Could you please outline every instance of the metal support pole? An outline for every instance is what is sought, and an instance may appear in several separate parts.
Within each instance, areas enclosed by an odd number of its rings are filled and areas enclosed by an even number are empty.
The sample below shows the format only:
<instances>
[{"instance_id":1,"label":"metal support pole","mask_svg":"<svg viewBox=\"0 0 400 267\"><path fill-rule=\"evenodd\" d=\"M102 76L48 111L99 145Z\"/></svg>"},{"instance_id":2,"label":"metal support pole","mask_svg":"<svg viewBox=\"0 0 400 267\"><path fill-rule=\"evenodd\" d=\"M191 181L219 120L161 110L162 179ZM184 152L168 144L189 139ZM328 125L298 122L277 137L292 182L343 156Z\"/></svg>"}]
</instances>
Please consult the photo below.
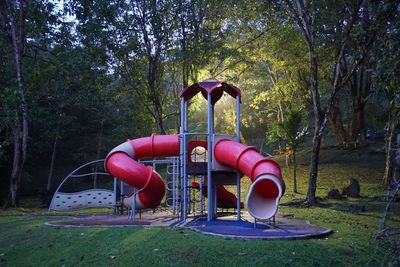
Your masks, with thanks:
<instances>
[{"instance_id":1,"label":"metal support pole","mask_svg":"<svg viewBox=\"0 0 400 267\"><path fill-rule=\"evenodd\" d=\"M213 108L211 96L211 93L208 93L207 101L208 103L207 125L208 127L207 134L208 132L207 139L207 175L207 188L208 206L207 221L210 221L214 219L215 215L215 198L213 181L211 172L212 170L212 149L213 127Z\"/></svg>"},{"instance_id":2,"label":"metal support pole","mask_svg":"<svg viewBox=\"0 0 400 267\"><path fill-rule=\"evenodd\" d=\"M236 130L237 142L240 142L240 95L236 96ZM236 182L237 186L237 220L240 220L241 218L241 209L240 205L241 195L240 174L241 173L237 172Z\"/></svg>"},{"instance_id":3,"label":"metal support pole","mask_svg":"<svg viewBox=\"0 0 400 267\"><path fill-rule=\"evenodd\" d=\"M180 130L180 143L179 166L180 176L179 187L180 191L179 194L180 202L179 200L180 208L180 218L183 219L183 208L182 204L183 188L183 179L184 175L183 164L184 166L183 154L184 148L183 150L184 136L184 102L185 102L184 98L181 98L180 112L181 118L180 116L181 121Z\"/></svg>"},{"instance_id":4,"label":"metal support pole","mask_svg":"<svg viewBox=\"0 0 400 267\"><path fill-rule=\"evenodd\" d=\"M123 215L124 209L123 205L124 189L124 183L121 179L120 184L120 200L121 204L120 202L121 206L121 215Z\"/></svg>"},{"instance_id":5,"label":"metal support pole","mask_svg":"<svg viewBox=\"0 0 400 267\"><path fill-rule=\"evenodd\" d=\"M188 105L186 101L184 103L184 129L183 127L184 133L184 141L183 145L184 153L184 159L183 157L184 163L184 178L183 176L184 182L184 220L187 220L188 206L191 204L187 202L189 197L187 189L188 189L188 183L187 185L188 180L187 169L187 163L188 159L187 150L188 136L185 134L188 132L188 128L187 111Z\"/></svg>"},{"instance_id":6,"label":"metal support pole","mask_svg":"<svg viewBox=\"0 0 400 267\"><path fill-rule=\"evenodd\" d=\"M117 179L118 178L114 177L113 182L114 199L114 214L118 214L117 203Z\"/></svg>"},{"instance_id":7,"label":"metal support pole","mask_svg":"<svg viewBox=\"0 0 400 267\"><path fill-rule=\"evenodd\" d=\"M182 126L183 133L182 134L183 138L182 142L183 142L182 146L183 152L182 165L183 163L183 177L182 175L183 183L183 196L182 207L182 219L185 220L187 219L187 209L188 201L187 203L188 198L187 189L187 135L186 137L187 129L187 103L182 97L183 101L182 110L183 111L182 116L183 116L182 121L183 125Z\"/></svg>"},{"instance_id":8,"label":"metal support pole","mask_svg":"<svg viewBox=\"0 0 400 267\"><path fill-rule=\"evenodd\" d=\"M139 191L135 188L134 187L133 193L133 197L131 201L131 206L128 213L128 218L133 221L135 221L136 209L136 196Z\"/></svg>"},{"instance_id":9,"label":"metal support pole","mask_svg":"<svg viewBox=\"0 0 400 267\"><path fill-rule=\"evenodd\" d=\"M204 201L203 190L204 176L202 176L204 175L200 176L200 214L203 215L204 211L203 204L204 206Z\"/></svg>"},{"instance_id":10,"label":"metal support pole","mask_svg":"<svg viewBox=\"0 0 400 267\"><path fill-rule=\"evenodd\" d=\"M173 158L172 161L172 201L173 211L173 215L176 215L176 181L176 171L177 173L176 166L176 158Z\"/></svg>"}]
</instances>

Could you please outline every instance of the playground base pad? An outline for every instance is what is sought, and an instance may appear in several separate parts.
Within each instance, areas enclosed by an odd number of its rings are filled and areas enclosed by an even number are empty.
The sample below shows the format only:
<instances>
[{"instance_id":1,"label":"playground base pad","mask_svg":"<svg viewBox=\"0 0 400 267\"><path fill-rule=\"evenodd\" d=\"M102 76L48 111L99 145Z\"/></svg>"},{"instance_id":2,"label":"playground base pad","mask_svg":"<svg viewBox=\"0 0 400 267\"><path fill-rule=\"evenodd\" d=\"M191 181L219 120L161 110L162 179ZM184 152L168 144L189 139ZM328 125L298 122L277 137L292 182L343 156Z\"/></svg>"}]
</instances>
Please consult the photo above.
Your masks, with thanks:
<instances>
[{"instance_id":1,"label":"playground base pad","mask_svg":"<svg viewBox=\"0 0 400 267\"><path fill-rule=\"evenodd\" d=\"M256 222L245 212L242 213L241 220L238 220L234 213L219 213L217 220L207 221L206 216L195 216L191 217L185 222L181 222L169 212L155 212L149 211L136 216L135 221L129 219L127 215L89 215L63 216L61 220L52 220L46 223L48 226L63 227L181 227L205 234L222 237L228 239L297 239L320 238L328 235L332 233L331 229L326 228L310 224L308 221L293 218L291 215L277 214L275 221L261 222Z\"/></svg>"}]
</instances>

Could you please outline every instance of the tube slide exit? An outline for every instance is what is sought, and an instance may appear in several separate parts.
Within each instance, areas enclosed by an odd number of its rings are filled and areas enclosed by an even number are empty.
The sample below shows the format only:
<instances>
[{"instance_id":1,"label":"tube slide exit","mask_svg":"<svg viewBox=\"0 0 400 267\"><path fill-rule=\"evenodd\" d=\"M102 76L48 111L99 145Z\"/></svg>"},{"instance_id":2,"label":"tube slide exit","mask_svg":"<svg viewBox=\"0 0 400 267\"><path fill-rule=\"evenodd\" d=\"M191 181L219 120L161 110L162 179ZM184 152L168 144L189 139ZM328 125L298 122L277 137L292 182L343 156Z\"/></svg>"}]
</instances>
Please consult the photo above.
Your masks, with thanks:
<instances>
[{"instance_id":1,"label":"tube slide exit","mask_svg":"<svg viewBox=\"0 0 400 267\"><path fill-rule=\"evenodd\" d=\"M214 152L215 158L219 163L227 165L241 172L250 178L253 183L250 187L246 200L246 204L248 211L254 218L262 220L269 219L276 213L280 199L284 193L285 189L285 185L282 179L280 167L276 162L271 159L266 158L259 154L255 148L246 146L240 143L225 139L220 141L215 145Z\"/></svg>"}]
</instances>

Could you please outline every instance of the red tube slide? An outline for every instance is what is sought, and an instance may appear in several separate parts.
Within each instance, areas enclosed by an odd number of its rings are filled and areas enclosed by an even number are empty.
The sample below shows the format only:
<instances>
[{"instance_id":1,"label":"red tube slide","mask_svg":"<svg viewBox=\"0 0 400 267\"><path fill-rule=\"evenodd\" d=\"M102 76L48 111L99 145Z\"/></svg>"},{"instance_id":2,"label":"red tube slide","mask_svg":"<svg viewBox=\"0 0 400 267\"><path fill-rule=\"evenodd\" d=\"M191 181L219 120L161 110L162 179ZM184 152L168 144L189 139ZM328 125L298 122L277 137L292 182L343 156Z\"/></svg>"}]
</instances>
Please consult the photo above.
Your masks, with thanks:
<instances>
[{"instance_id":1,"label":"red tube slide","mask_svg":"<svg viewBox=\"0 0 400 267\"><path fill-rule=\"evenodd\" d=\"M285 190L285 185L282 179L280 167L276 162L271 159L266 158L259 154L254 147L248 147L240 143L225 139L220 141L215 145L214 152L215 158L219 163L227 165L241 172L250 178L253 182L249 190L246 200L247 209L254 218L262 220L271 218L276 213L279 201Z\"/></svg>"},{"instance_id":2,"label":"red tube slide","mask_svg":"<svg viewBox=\"0 0 400 267\"><path fill-rule=\"evenodd\" d=\"M140 190L136 198L136 204L138 209L153 208L157 207L161 202L165 193L165 185L162 179L158 173L154 171L152 167L141 164L136 160L143 158L153 158L159 156L174 156L179 155L179 139L178 135L162 135L158 136L152 135L153 136L129 140L114 148L107 156L105 162L105 168L107 172L128 184Z\"/></svg>"},{"instance_id":3,"label":"red tube slide","mask_svg":"<svg viewBox=\"0 0 400 267\"><path fill-rule=\"evenodd\" d=\"M227 190L224 186L220 185L219 184L216 188L217 192L217 207L220 208L236 208L237 206L237 199L235 195L231 192ZM197 182L192 182L192 187L196 188L196 189L200 190L200 184ZM203 186L203 196L206 197L208 196L207 191L207 186ZM243 202L240 203L240 208L243 208Z\"/></svg>"}]
</instances>

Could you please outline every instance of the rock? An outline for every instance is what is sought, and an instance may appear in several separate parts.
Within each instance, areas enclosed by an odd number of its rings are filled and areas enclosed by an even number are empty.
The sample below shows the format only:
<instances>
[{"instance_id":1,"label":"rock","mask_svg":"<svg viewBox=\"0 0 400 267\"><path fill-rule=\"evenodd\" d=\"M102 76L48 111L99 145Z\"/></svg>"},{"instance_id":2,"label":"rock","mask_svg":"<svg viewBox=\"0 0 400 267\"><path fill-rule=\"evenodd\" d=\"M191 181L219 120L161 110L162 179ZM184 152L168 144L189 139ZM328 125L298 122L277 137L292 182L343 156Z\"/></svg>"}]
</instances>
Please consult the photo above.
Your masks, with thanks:
<instances>
[{"instance_id":1,"label":"rock","mask_svg":"<svg viewBox=\"0 0 400 267\"><path fill-rule=\"evenodd\" d=\"M349 178L348 185L342 189L342 195L347 195L345 196L356 198L360 197L360 185L357 179L353 178L351 178L350 180Z\"/></svg>"},{"instance_id":2,"label":"rock","mask_svg":"<svg viewBox=\"0 0 400 267\"><path fill-rule=\"evenodd\" d=\"M334 199L339 199L343 198L338 189L334 188L332 188L328 191L327 198Z\"/></svg>"}]
</instances>

